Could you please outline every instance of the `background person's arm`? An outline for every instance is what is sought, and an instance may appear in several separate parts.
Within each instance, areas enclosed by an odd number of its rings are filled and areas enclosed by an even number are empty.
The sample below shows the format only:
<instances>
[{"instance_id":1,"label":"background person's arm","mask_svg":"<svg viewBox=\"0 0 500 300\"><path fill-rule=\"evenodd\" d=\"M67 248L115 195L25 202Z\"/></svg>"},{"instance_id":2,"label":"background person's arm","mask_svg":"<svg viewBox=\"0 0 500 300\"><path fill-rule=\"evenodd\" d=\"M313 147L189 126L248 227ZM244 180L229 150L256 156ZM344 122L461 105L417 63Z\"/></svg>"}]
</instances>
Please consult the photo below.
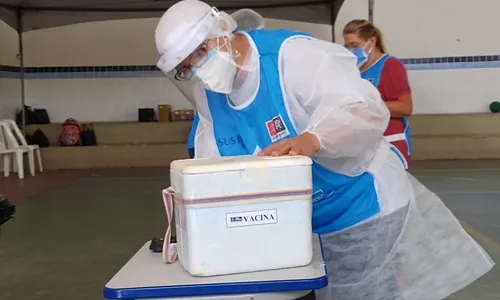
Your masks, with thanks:
<instances>
[{"instance_id":1,"label":"background person's arm","mask_svg":"<svg viewBox=\"0 0 500 300\"><path fill-rule=\"evenodd\" d=\"M412 99L411 94L406 94L404 95L399 97L394 101L389 101L385 102L391 114L391 117L398 118L410 116L412 115Z\"/></svg>"},{"instance_id":2,"label":"background person's arm","mask_svg":"<svg viewBox=\"0 0 500 300\"><path fill-rule=\"evenodd\" d=\"M403 64L395 58L391 57L385 62L378 88L391 114L391 117L403 117L410 116L413 110L413 106L411 93L411 89L409 84L406 70Z\"/></svg>"}]
</instances>

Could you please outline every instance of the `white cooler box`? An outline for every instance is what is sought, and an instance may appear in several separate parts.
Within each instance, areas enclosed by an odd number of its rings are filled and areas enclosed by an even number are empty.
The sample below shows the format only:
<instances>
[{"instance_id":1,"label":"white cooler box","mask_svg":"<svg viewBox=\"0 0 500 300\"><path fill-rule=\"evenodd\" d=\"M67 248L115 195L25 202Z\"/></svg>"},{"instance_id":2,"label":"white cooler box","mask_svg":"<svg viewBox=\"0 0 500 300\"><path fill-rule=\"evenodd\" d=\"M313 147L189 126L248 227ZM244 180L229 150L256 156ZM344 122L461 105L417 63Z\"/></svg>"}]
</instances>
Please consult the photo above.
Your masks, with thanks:
<instances>
[{"instance_id":1,"label":"white cooler box","mask_svg":"<svg viewBox=\"0 0 500 300\"><path fill-rule=\"evenodd\" d=\"M178 160L171 163L171 182L175 193L175 214L178 252L178 258L183 267L193 276L211 276L303 266L311 262L313 253L312 244L312 182L311 159L302 156L288 157L274 157L241 156L223 158Z\"/></svg>"}]
</instances>

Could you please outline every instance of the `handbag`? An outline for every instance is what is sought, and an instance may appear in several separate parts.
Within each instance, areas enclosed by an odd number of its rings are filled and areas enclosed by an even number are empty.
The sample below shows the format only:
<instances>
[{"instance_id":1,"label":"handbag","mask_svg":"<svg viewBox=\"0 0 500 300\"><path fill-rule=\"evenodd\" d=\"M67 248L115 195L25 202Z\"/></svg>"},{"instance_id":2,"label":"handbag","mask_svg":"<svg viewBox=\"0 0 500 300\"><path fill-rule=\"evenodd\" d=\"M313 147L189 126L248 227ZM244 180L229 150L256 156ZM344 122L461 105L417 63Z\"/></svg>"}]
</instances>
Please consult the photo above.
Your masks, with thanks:
<instances>
[{"instance_id":1,"label":"handbag","mask_svg":"<svg viewBox=\"0 0 500 300\"><path fill-rule=\"evenodd\" d=\"M83 146L95 146L97 145L97 141L95 132L92 123L88 124L84 124L83 127L83 132L82 137L83 141Z\"/></svg>"},{"instance_id":2,"label":"handbag","mask_svg":"<svg viewBox=\"0 0 500 300\"><path fill-rule=\"evenodd\" d=\"M154 109L152 108L139 108L138 111L138 118L139 122L155 122L157 121L157 117Z\"/></svg>"},{"instance_id":3,"label":"handbag","mask_svg":"<svg viewBox=\"0 0 500 300\"><path fill-rule=\"evenodd\" d=\"M34 111L34 115L36 124L51 124L50 119L46 109L35 109Z\"/></svg>"}]
</instances>

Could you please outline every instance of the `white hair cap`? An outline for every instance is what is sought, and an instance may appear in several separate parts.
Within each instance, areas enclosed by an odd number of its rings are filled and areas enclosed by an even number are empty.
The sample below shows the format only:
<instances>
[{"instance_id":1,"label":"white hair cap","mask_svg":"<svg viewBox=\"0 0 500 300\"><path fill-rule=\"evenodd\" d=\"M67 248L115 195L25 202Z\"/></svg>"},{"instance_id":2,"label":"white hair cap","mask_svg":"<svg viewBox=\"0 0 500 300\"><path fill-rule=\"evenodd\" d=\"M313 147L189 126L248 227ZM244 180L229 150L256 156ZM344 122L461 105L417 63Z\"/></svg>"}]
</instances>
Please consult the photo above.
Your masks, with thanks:
<instances>
[{"instance_id":1,"label":"white hair cap","mask_svg":"<svg viewBox=\"0 0 500 300\"><path fill-rule=\"evenodd\" d=\"M265 20L260 14L255 11L251 9L240 9L231 15L236 22L239 30L247 30L260 29L265 28Z\"/></svg>"},{"instance_id":2,"label":"white hair cap","mask_svg":"<svg viewBox=\"0 0 500 300\"><path fill-rule=\"evenodd\" d=\"M160 20L157 26L155 34L155 39L157 50L161 56L157 65L163 72L167 73L171 71L207 39L227 36L228 38L237 27L236 23L232 17L226 13L218 11L215 7L211 7L206 3L196 0L183 0L170 7Z\"/></svg>"}]
</instances>

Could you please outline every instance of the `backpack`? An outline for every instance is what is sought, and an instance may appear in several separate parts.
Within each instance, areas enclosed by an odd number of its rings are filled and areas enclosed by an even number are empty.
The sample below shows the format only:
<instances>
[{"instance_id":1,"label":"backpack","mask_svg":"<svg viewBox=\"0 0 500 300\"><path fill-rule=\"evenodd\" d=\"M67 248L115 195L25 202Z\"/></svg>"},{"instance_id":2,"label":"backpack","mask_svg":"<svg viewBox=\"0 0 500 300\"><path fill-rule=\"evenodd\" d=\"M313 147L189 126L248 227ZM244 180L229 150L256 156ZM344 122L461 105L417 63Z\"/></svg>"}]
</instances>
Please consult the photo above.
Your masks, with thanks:
<instances>
[{"instance_id":1,"label":"backpack","mask_svg":"<svg viewBox=\"0 0 500 300\"><path fill-rule=\"evenodd\" d=\"M61 146L79 146L81 145L81 141L82 131L80 123L74 119L70 118L71 119L67 119L63 124L63 127L62 132L60 136L58 144Z\"/></svg>"}]
</instances>

